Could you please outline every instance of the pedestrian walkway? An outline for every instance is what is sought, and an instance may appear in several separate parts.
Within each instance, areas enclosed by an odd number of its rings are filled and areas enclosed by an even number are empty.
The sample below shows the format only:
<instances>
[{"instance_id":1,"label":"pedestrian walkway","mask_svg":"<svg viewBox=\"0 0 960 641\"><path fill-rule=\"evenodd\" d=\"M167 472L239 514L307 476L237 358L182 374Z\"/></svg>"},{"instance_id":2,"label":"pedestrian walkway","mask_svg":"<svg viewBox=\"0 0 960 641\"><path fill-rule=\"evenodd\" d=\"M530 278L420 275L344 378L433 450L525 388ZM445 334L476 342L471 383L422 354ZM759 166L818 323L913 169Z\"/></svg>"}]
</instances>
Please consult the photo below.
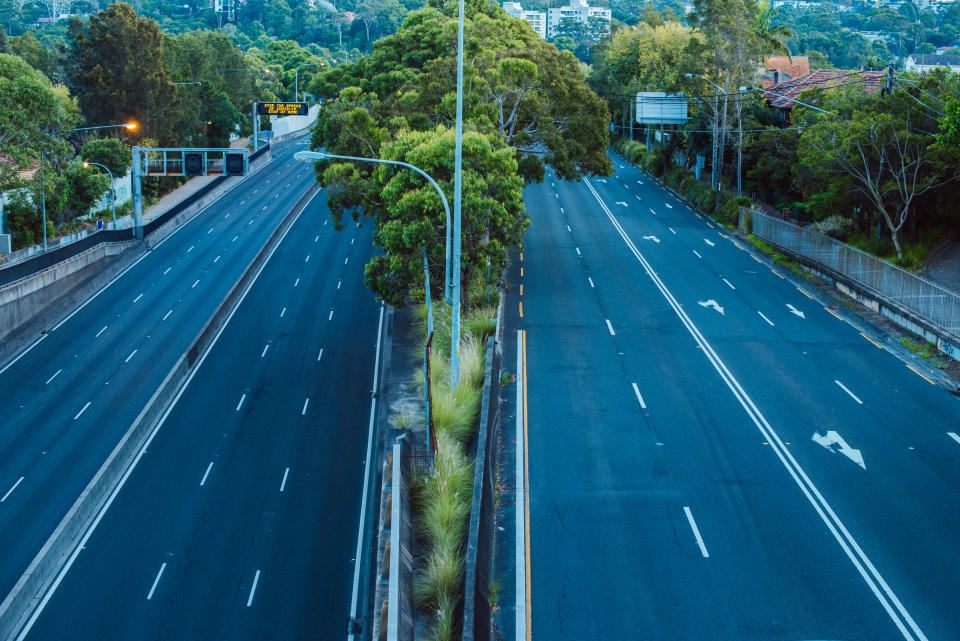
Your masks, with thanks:
<instances>
[{"instance_id":1,"label":"pedestrian walkway","mask_svg":"<svg viewBox=\"0 0 960 641\"><path fill-rule=\"evenodd\" d=\"M960 239L954 239L936 250L928 259L923 268L924 275L935 282L954 291L960 292Z\"/></svg>"}]
</instances>

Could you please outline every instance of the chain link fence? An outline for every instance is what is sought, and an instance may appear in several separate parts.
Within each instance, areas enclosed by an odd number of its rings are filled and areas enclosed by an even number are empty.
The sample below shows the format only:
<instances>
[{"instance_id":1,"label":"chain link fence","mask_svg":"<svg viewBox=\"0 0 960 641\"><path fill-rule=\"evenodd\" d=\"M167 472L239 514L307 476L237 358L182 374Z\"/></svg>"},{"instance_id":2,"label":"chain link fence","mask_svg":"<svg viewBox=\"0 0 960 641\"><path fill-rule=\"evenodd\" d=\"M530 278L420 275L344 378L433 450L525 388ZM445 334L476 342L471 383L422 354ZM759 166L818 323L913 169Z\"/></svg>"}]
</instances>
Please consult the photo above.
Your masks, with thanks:
<instances>
[{"instance_id":1,"label":"chain link fence","mask_svg":"<svg viewBox=\"0 0 960 641\"><path fill-rule=\"evenodd\" d=\"M758 237L822 264L879 293L952 333L960 335L960 296L920 276L913 274L885 261L818 232L754 211L750 211L752 233Z\"/></svg>"}]
</instances>

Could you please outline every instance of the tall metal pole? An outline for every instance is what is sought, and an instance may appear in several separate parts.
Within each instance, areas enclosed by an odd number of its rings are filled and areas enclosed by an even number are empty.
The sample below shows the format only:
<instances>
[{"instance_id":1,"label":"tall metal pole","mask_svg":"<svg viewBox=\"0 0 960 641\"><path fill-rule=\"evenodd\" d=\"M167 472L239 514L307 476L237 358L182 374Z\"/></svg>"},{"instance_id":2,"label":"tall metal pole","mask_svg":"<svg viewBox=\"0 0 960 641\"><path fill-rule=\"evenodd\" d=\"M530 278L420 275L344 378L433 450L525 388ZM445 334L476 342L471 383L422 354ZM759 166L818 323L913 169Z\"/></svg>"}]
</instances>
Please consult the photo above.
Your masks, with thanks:
<instances>
[{"instance_id":1,"label":"tall metal pole","mask_svg":"<svg viewBox=\"0 0 960 641\"><path fill-rule=\"evenodd\" d=\"M258 147L259 130L259 119L257 113L257 109L258 103L254 102L252 107L253 125L253 152L257 151Z\"/></svg>"},{"instance_id":2,"label":"tall metal pole","mask_svg":"<svg viewBox=\"0 0 960 641\"><path fill-rule=\"evenodd\" d=\"M301 67L297 66L295 70L295 102L299 102L298 81L298 76L299 68Z\"/></svg>"},{"instance_id":3,"label":"tall metal pole","mask_svg":"<svg viewBox=\"0 0 960 641\"><path fill-rule=\"evenodd\" d=\"M141 154L142 148L138 146L132 147L131 182L133 193L133 213L134 235L139 238L142 234L142 225L141 225L143 210L142 188L141 181Z\"/></svg>"},{"instance_id":4,"label":"tall metal pole","mask_svg":"<svg viewBox=\"0 0 960 641\"><path fill-rule=\"evenodd\" d=\"M43 166L44 164L44 151L41 146L40 160L41 182L42 215L43 251L47 252L47 230L45 210L45 193L44 170Z\"/></svg>"},{"instance_id":5,"label":"tall metal pole","mask_svg":"<svg viewBox=\"0 0 960 641\"><path fill-rule=\"evenodd\" d=\"M115 193L115 180L112 171L106 166L100 163L85 161L83 166L92 165L100 167L106 171L110 177L111 181L111 203L113 223L112 229L116 229Z\"/></svg>"},{"instance_id":6,"label":"tall metal pole","mask_svg":"<svg viewBox=\"0 0 960 641\"><path fill-rule=\"evenodd\" d=\"M453 259L452 263L453 293L451 332L451 386L456 387L459 381L460 369L459 339L460 335L461 276L461 232L462 210L462 137L464 41L464 0L459 0L457 64L457 84L456 107L455 140L454 210L453 233Z\"/></svg>"}]
</instances>

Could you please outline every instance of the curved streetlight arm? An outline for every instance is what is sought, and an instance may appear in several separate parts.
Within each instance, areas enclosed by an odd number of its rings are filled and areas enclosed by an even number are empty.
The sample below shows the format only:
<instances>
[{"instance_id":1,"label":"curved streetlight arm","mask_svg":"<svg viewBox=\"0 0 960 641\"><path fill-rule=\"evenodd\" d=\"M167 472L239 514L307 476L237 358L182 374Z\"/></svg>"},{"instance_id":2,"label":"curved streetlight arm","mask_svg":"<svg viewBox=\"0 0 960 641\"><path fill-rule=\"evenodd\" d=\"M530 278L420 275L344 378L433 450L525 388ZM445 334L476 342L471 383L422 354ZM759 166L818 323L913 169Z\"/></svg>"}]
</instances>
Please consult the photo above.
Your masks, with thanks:
<instances>
[{"instance_id":1,"label":"curved streetlight arm","mask_svg":"<svg viewBox=\"0 0 960 641\"><path fill-rule=\"evenodd\" d=\"M722 93L726 94L726 90L705 76L695 73L686 73L685 76L687 78L691 78L698 77L705 81L716 88Z\"/></svg>"},{"instance_id":2,"label":"curved streetlight arm","mask_svg":"<svg viewBox=\"0 0 960 641\"><path fill-rule=\"evenodd\" d=\"M111 178L111 204L113 223L112 229L116 230L116 220L115 199L116 195L115 190L115 181L114 176L109 168L104 165L103 164L89 161L84 161L84 166L88 166L90 165L97 166L105 170Z\"/></svg>"},{"instance_id":3,"label":"curved streetlight arm","mask_svg":"<svg viewBox=\"0 0 960 641\"><path fill-rule=\"evenodd\" d=\"M324 61L319 63L308 63L302 64L297 66L295 70L295 101L299 103L298 78L298 73L300 68L305 67L320 66L324 66Z\"/></svg>"},{"instance_id":4,"label":"curved streetlight arm","mask_svg":"<svg viewBox=\"0 0 960 641\"><path fill-rule=\"evenodd\" d=\"M321 152L302 151L294 153L294 158L299 161L309 162L316 160L333 159L344 160L401 166L413 170L425 178L434 188L440 196L446 215L447 222L446 239L446 272L445 295L447 303L452 304L450 293L451 285L451 237L452 233L450 208L447 200L442 190L432 177L418 167L405 162L389 160L338 155Z\"/></svg>"}]
</instances>

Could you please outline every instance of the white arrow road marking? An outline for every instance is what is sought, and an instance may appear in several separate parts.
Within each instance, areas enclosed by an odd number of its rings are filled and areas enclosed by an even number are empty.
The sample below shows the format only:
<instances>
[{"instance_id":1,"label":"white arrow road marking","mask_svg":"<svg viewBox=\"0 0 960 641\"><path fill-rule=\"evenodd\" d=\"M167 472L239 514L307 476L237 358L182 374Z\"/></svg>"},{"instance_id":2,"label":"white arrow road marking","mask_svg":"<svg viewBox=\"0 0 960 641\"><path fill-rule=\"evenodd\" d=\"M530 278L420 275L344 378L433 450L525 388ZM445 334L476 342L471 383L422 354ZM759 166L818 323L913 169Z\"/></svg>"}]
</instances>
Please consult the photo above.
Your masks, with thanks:
<instances>
[{"instance_id":1,"label":"white arrow road marking","mask_svg":"<svg viewBox=\"0 0 960 641\"><path fill-rule=\"evenodd\" d=\"M651 240L657 243L661 243L658 237L654 236L644 236L643 239L647 240Z\"/></svg>"},{"instance_id":2,"label":"white arrow road marking","mask_svg":"<svg viewBox=\"0 0 960 641\"><path fill-rule=\"evenodd\" d=\"M953 432L948 432L947 434L955 441L959 444L960 444L960 436L957 434Z\"/></svg>"},{"instance_id":3,"label":"white arrow road marking","mask_svg":"<svg viewBox=\"0 0 960 641\"><path fill-rule=\"evenodd\" d=\"M800 317L801 318L805 318L805 314L801 311L797 310L792 304L787 304L788 309L794 314Z\"/></svg>"},{"instance_id":4,"label":"white arrow road marking","mask_svg":"<svg viewBox=\"0 0 960 641\"><path fill-rule=\"evenodd\" d=\"M699 301L698 304L704 307L714 309L724 316L724 310L715 300L711 299L706 301Z\"/></svg>"},{"instance_id":5,"label":"white arrow road marking","mask_svg":"<svg viewBox=\"0 0 960 641\"><path fill-rule=\"evenodd\" d=\"M628 205L626 202L622 201L618 201L615 203L624 207L627 207Z\"/></svg>"},{"instance_id":6,"label":"white arrow road marking","mask_svg":"<svg viewBox=\"0 0 960 641\"><path fill-rule=\"evenodd\" d=\"M665 203L665 205L667 208L671 208L672 210L673 206L671 204L667 203Z\"/></svg>"},{"instance_id":7,"label":"white arrow road marking","mask_svg":"<svg viewBox=\"0 0 960 641\"><path fill-rule=\"evenodd\" d=\"M715 243L707 239L704 239L704 242L710 246L712 247L715 246Z\"/></svg>"},{"instance_id":8,"label":"white arrow road marking","mask_svg":"<svg viewBox=\"0 0 960 641\"><path fill-rule=\"evenodd\" d=\"M606 184L607 182L607 180L602 178L597 181Z\"/></svg>"},{"instance_id":9,"label":"white arrow road marking","mask_svg":"<svg viewBox=\"0 0 960 641\"><path fill-rule=\"evenodd\" d=\"M818 431L812 435L812 440L833 452L842 454L865 470L865 464L860 450L851 448L839 434L835 431L828 431L825 436L821 436ZM836 450L833 445L840 445Z\"/></svg>"}]
</instances>

